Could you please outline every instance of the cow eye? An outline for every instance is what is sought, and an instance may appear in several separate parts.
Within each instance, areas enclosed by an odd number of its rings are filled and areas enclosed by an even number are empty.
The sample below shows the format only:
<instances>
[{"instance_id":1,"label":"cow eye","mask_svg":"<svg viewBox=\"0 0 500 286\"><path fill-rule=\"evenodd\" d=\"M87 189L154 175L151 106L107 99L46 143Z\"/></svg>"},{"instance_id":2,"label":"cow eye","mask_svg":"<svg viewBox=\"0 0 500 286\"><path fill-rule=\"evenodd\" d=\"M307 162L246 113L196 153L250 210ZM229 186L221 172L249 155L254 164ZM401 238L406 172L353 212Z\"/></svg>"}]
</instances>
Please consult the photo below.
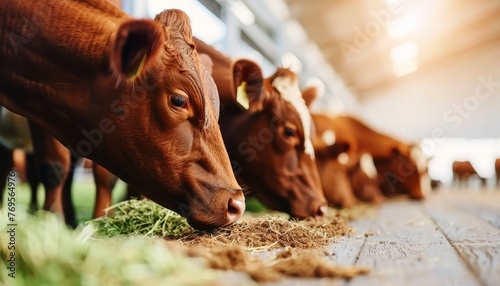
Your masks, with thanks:
<instances>
[{"instance_id":1,"label":"cow eye","mask_svg":"<svg viewBox=\"0 0 500 286\"><path fill-rule=\"evenodd\" d=\"M286 126L288 127L285 127L284 132L287 137L289 137L294 136L296 131L295 128L290 127Z\"/></svg>"},{"instance_id":2,"label":"cow eye","mask_svg":"<svg viewBox=\"0 0 500 286\"><path fill-rule=\"evenodd\" d=\"M186 97L179 95L174 94L174 95L171 96L171 103L175 106L181 108L185 108L187 104L187 100Z\"/></svg>"}]
</instances>

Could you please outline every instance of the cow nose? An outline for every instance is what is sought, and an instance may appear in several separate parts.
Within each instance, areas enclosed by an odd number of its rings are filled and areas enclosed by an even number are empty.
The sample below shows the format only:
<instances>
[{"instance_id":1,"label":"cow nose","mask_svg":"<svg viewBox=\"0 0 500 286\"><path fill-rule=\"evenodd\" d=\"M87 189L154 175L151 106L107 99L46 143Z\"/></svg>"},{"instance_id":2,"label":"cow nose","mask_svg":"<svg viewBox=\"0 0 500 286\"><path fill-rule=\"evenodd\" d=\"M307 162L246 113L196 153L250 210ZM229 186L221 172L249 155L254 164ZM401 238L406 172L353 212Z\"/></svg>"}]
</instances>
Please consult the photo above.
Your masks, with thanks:
<instances>
[{"instance_id":1,"label":"cow nose","mask_svg":"<svg viewBox=\"0 0 500 286\"><path fill-rule=\"evenodd\" d=\"M320 219L326 216L326 215L328 211L327 206L323 205L321 207L320 205L316 212L315 217L315 218Z\"/></svg>"},{"instance_id":2,"label":"cow nose","mask_svg":"<svg viewBox=\"0 0 500 286\"><path fill-rule=\"evenodd\" d=\"M231 197L228 202L227 217L227 221L228 221L227 225L229 225L233 223L238 219L239 219L244 212L245 210L245 204L244 199L242 200L236 199Z\"/></svg>"}]
</instances>

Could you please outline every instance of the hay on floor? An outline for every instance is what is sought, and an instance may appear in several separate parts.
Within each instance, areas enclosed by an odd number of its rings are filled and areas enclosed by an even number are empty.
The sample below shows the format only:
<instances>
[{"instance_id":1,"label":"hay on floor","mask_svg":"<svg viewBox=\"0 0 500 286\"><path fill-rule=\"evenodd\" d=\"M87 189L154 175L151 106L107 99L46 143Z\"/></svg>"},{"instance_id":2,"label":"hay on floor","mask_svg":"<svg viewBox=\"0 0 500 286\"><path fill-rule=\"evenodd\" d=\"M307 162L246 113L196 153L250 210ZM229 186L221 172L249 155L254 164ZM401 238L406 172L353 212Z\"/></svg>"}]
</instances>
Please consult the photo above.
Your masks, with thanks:
<instances>
[{"instance_id":1,"label":"hay on floor","mask_svg":"<svg viewBox=\"0 0 500 286\"><path fill-rule=\"evenodd\" d=\"M351 230L345 220L339 217L326 221L307 220L305 221L287 220L280 217L265 216L254 219L239 221L228 227L214 230L209 232L205 231L195 231L177 238L182 242L188 245L202 244L206 246L223 245L238 245L248 250L257 251L265 251L284 248L315 249L330 245L336 237L348 234Z\"/></svg>"},{"instance_id":2,"label":"hay on floor","mask_svg":"<svg viewBox=\"0 0 500 286\"><path fill-rule=\"evenodd\" d=\"M323 220L308 219L300 221L288 219L282 216L274 216L266 215L254 218L240 220L228 227L209 231L197 231L189 227L184 219L174 213L169 212L165 213L163 208L148 200L133 201L120 204L111 208L113 212L112 216L97 219L97 224L91 221L94 226L98 228L97 235L114 236L141 235L166 237L168 244L177 244L176 248L186 255L204 258L212 269L243 271L257 282L275 281L288 277L310 278L337 277L348 279L354 276L367 273L367 268L345 267L334 264L325 257L322 248L332 244L336 238L351 233L345 213L338 212ZM255 254L272 251L267 257ZM174 228L176 232L168 232ZM170 224L171 220L176 222Z\"/></svg>"}]
</instances>

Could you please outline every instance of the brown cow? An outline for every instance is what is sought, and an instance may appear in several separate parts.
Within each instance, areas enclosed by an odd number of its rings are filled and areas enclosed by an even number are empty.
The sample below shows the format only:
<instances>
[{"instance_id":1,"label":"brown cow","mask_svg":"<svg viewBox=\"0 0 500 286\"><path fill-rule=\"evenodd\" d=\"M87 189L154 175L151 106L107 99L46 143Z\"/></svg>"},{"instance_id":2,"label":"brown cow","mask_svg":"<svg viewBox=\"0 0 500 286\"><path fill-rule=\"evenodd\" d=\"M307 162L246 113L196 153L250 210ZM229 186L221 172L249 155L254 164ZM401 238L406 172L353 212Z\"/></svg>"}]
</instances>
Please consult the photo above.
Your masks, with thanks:
<instances>
[{"instance_id":1,"label":"brown cow","mask_svg":"<svg viewBox=\"0 0 500 286\"><path fill-rule=\"evenodd\" d=\"M356 162L349 163L349 155L345 153L338 155L339 152L345 152L349 150L351 142L338 140L335 132L332 126L331 117L320 114L312 113L312 117L316 128L316 138L313 140L316 153L318 157L317 161L320 174L325 195L329 203L334 206L348 207L356 204L356 198L362 201L369 202L378 203L383 200L383 196L378 185L372 159L370 155L365 153L358 157ZM302 90L302 95L309 108L317 97L317 89L312 86ZM326 157L321 155L325 149L329 151Z\"/></svg>"},{"instance_id":2,"label":"brown cow","mask_svg":"<svg viewBox=\"0 0 500 286\"><path fill-rule=\"evenodd\" d=\"M339 161L339 152L348 152L341 155L349 156L350 142L336 139L342 135L338 135L332 125L334 124L331 117L325 115L312 113L312 115L316 128L316 138L314 142L317 157L317 161L323 188L326 197L330 205L334 206L349 207L355 205L358 199L362 201L379 203L383 198L376 179L366 174L365 164L359 161L349 164ZM323 150L331 150L326 154Z\"/></svg>"},{"instance_id":3,"label":"brown cow","mask_svg":"<svg viewBox=\"0 0 500 286\"><path fill-rule=\"evenodd\" d=\"M349 149L349 144L345 142L339 142L335 140L335 133L332 131L328 120L324 120L325 116L313 113L312 116L316 132L313 142L316 156L316 161L321 180L322 189L329 205L335 207L349 207L353 206L358 202L354 195L348 174L346 166L338 159L339 155L345 152Z\"/></svg>"},{"instance_id":4,"label":"brown cow","mask_svg":"<svg viewBox=\"0 0 500 286\"><path fill-rule=\"evenodd\" d=\"M310 114L301 96L296 75L287 69L279 68L276 73L264 79L260 67L255 63L249 60L234 61L203 42L196 41L198 52L209 55L213 62L213 77L217 85L221 100L221 114L220 123L223 136L234 170L240 181L250 187L254 195L268 207L272 209L285 212L299 218L324 216L327 208L314 158L314 151L311 140L311 121Z\"/></svg>"},{"instance_id":5,"label":"brown cow","mask_svg":"<svg viewBox=\"0 0 500 286\"><path fill-rule=\"evenodd\" d=\"M34 211L38 209L37 192L38 186L40 182L40 175L44 176L43 163L41 169L36 167L32 149L33 148L27 119L11 112L0 106L0 184L2 184L1 194L3 194L5 182L8 174L14 166L19 175L26 171L27 180L30 186L31 191L30 210ZM45 189L45 198L44 209L49 210L54 210L53 207L54 202L60 202L63 207L62 211L66 222L69 226L76 227L77 221L71 198L71 189L73 178L74 169L81 158L73 155L67 176L63 179L59 179L55 178L57 182L44 181ZM102 167L92 162L97 193L94 211L94 217L98 217L104 215L104 209L111 204L111 192L112 188L118 179ZM22 165L16 165L15 155L21 153L22 157L25 161ZM59 161L52 165L57 170L64 167ZM55 147L61 148L60 152L64 153L69 152L64 146L59 144ZM13 148L17 148L17 152L13 152ZM2 201L0 196L0 206ZM49 186L53 186L52 190Z\"/></svg>"},{"instance_id":6,"label":"brown cow","mask_svg":"<svg viewBox=\"0 0 500 286\"><path fill-rule=\"evenodd\" d=\"M477 172L473 166L470 161L455 161L452 163L453 179L454 181L457 185L459 187L463 186L466 187L468 182L471 177L476 176L480 179L481 183L481 186L485 187L487 183L485 178L481 177Z\"/></svg>"},{"instance_id":7,"label":"brown cow","mask_svg":"<svg viewBox=\"0 0 500 286\"><path fill-rule=\"evenodd\" d=\"M30 2L10 0L0 6L0 63L0 105L28 118L42 130L47 130L66 146L83 156L91 159L142 191L145 196L185 216L191 225L197 228L223 227L237 220L244 210L244 199L242 191L235 178L223 143L214 109L217 93L212 78L200 64L191 33L188 17L180 10L167 10L159 14L154 20L134 20L114 6L104 1L90 0L83 1L53 0Z\"/></svg>"},{"instance_id":8,"label":"brown cow","mask_svg":"<svg viewBox=\"0 0 500 286\"><path fill-rule=\"evenodd\" d=\"M369 153L373 158L373 162L376 168L380 187L385 195L391 195L397 193L404 193L409 194L411 198L420 199L424 199L424 190L430 189L430 184L427 174L427 166L425 158L417 146L412 146L380 133L376 131L352 116L332 116L330 119L330 127L334 133L338 142L347 142L349 146L348 154L349 158L348 169L356 164L363 153Z\"/></svg>"}]
</instances>

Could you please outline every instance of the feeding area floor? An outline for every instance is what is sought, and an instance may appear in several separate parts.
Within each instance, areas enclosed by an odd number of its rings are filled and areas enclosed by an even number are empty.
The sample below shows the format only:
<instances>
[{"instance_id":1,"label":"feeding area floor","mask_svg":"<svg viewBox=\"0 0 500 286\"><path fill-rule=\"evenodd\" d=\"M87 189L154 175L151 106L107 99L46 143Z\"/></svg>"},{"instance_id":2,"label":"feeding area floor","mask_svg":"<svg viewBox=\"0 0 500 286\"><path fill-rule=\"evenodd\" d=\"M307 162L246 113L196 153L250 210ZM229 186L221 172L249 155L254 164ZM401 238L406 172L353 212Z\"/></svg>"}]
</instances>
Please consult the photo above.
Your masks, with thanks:
<instances>
[{"instance_id":1,"label":"feeding area floor","mask_svg":"<svg viewBox=\"0 0 500 286\"><path fill-rule=\"evenodd\" d=\"M441 189L422 201L412 201L405 198L388 199L379 206L364 206L338 211L332 210L327 220L291 221L279 214L269 213L254 215L248 214L230 227L207 232L197 232L187 226L184 218L147 200L129 200L114 205L110 215L83 224L75 230L67 228L57 215L43 212L32 215L20 212L16 217L18 224L15 235L16 257L14 268L15 278L8 277L6 267L0 268L0 285L24 285L87 285L90 278L98 285L265 285L274 286L297 285L500 285L500 189L473 190ZM2 242L0 254L2 261L7 262L7 244ZM6 228L0 232L0 241L7 242L10 238ZM1 216L3 227L7 224L5 216Z\"/></svg>"},{"instance_id":2,"label":"feeding area floor","mask_svg":"<svg viewBox=\"0 0 500 286\"><path fill-rule=\"evenodd\" d=\"M470 285L500 285L500 189L474 190L442 189L430 195L428 199L420 202L400 199L390 200L381 204L373 216L366 217L350 222L356 231L350 235L339 238L329 249L329 259L341 265L350 266L366 266L371 269L368 275L357 276L350 280L338 279L288 279L278 282L262 284L275 286L288 285L441 285L449 286ZM221 281L223 285L238 285L239 277L235 272L225 276Z\"/></svg>"}]
</instances>

